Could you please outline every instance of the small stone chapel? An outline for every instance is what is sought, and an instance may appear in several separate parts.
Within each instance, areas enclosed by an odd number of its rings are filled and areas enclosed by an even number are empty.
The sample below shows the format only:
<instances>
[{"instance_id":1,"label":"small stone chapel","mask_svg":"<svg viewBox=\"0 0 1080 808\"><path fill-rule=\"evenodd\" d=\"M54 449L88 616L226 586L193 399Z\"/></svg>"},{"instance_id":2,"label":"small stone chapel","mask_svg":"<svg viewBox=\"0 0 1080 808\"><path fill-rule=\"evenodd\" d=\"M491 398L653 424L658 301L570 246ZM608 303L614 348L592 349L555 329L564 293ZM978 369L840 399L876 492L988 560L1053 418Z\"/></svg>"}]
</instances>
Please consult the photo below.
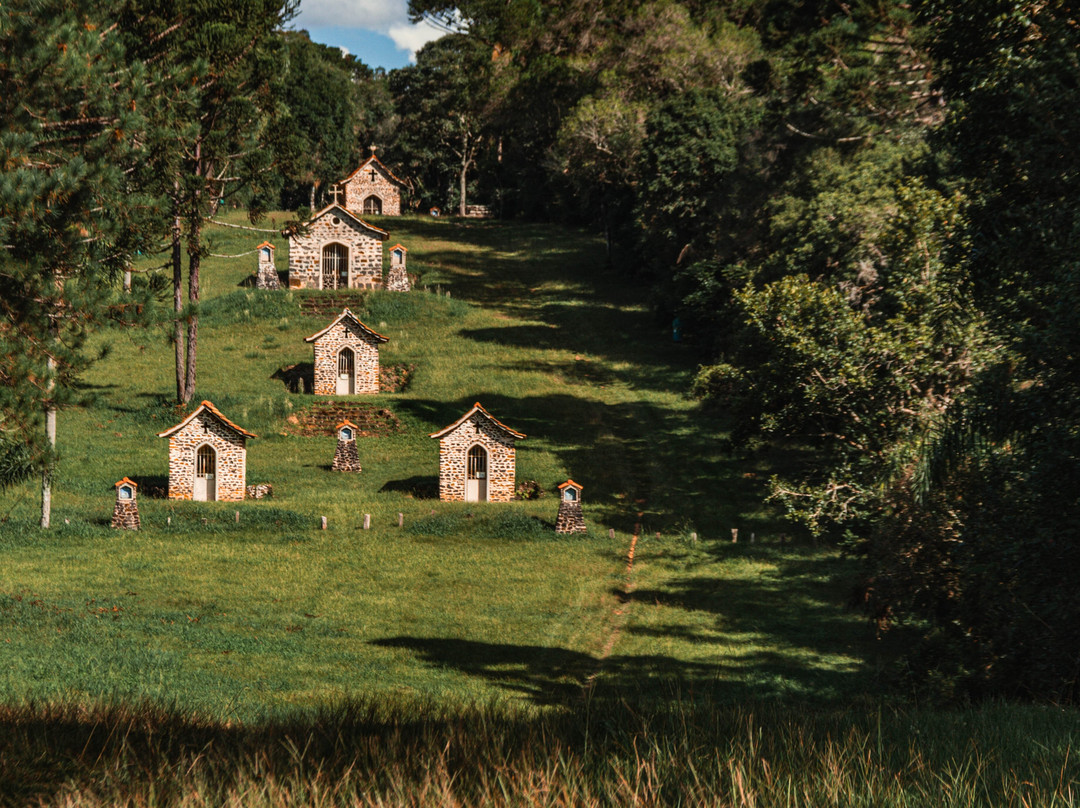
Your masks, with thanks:
<instances>
[{"instance_id":1,"label":"small stone chapel","mask_svg":"<svg viewBox=\"0 0 1080 808\"><path fill-rule=\"evenodd\" d=\"M169 474L168 499L203 501L243 501L246 490L246 439L258 437L229 420L211 402L203 400L197 409L177 425L157 435L169 438Z\"/></svg>"},{"instance_id":2,"label":"small stone chapel","mask_svg":"<svg viewBox=\"0 0 1080 808\"><path fill-rule=\"evenodd\" d=\"M358 168L335 186L339 194L338 201L350 210L362 215L388 215L397 216L401 214L401 192L405 186L375 155L375 146L371 146L371 156Z\"/></svg>"},{"instance_id":3,"label":"small stone chapel","mask_svg":"<svg viewBox=\"0 0 1080 808\"><path fill-rule=\"evenodd\" d=\"M381 289L383 285L383 243L390 236L387 232L367 223L341 205L334 203L317 213L307 222L306 234L293 234L289 239L288 283L290 288L323 289Z\"/></svg>"},{"instance_id":4,"label":"small stone chapel","mask_svg":"<svg viewBox=\"0 0 1080 808\"><path fill-rule=\"evenodd\" d=\"M439 496L442 501L491 502L507 502L515 499L516 441L527 437L496 420L477 401L472 408L454 423L429 436L440 440Z\"/></svg>"},{"instance_id":5,"label":"small stone chapel","mask_svg":"<svg viewBox=\"0 0 1080 808\"><path fill-rule=\"evenodd\" d=\"M388 342L389 338L378 333L363 323L346 307L338 317L321 331L305 338L305 342L313 343L314 355L314 395L348 395L379 393L379 368L378 345Z\"/></svg>"}]
</instances>

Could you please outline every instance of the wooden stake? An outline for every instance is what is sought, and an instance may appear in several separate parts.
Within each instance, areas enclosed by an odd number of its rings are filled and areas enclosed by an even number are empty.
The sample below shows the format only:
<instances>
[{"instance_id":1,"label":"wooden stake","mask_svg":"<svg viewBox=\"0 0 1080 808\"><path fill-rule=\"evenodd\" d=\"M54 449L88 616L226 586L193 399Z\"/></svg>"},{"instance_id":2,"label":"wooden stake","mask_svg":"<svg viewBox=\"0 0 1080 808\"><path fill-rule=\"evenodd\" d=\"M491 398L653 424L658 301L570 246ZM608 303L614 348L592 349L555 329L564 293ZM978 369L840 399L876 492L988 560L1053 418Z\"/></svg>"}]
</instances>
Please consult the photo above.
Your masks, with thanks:
<instances>
[{"instance_id":1,"label":"wooden stake","mask_svg":"<svg viewBox=\"0 0 1080 808\"><path fill-rule=\"evenodd\" d=\"M235 515L235 522L238 524L240 521L240 512L236 510Z\"/></svg>"},{"instance_id":2,"label":"wooden stake","mask_svg":"<svg viewBox=\"0 0 1080 808\"><path fill-rule=\"evenodd\" d=\"M615 533L614 529L610 528L609 529L608 533L609 539L614 539L615 537Z\"/></svg>"},{"instance_id":3,"label":"wooden stake","mask_svg":"<svg viewBox=\"0 0 1080 808\"><path fill-rule=\"evenodd\" d=\"M696 543L698 539L698 536L696 532L692 532L691 535L691 541Z\"/></svg>"},{"instance_id":4,"label":"wooden stake","mask_svg":"<svg viewBox=\"0 0 1080 808\"><path fill-rule=\"evenodd\" d=\"M321 520L321 529L326 531L327 527L327 517L322 515Z\"/></svg>"},{"instance_id":5,"label":"wooden stake","mask_svg":"<svg viewBox=\"0 0 1080 808\"><path fill-rule=\"evenodd\" d=\"M398 512L398 526L399 528L403 527L404 518L404 514L402 512Z\"/></svg>"},{"instance_id":6,"label":"wooden stake","mask_svg":"<svg viewBox=\"0 0 1080 808\"><path fill-rule=\"evenodd\" d=\"M365 513L363 521L363 529L366 530L370 529L371 518L370 514Z\"/></svg>"},{"instance_id":7,"label":"wooden stake","mask_svg":"<svg viewBox=\"0 0 1080 808\"><path fill-rule=\"evenodd\" d=\"M732 543L737 543L738 539L738 530L736 527L735 529L731 529L732 541Z\"/></svg>"}]
</instances>

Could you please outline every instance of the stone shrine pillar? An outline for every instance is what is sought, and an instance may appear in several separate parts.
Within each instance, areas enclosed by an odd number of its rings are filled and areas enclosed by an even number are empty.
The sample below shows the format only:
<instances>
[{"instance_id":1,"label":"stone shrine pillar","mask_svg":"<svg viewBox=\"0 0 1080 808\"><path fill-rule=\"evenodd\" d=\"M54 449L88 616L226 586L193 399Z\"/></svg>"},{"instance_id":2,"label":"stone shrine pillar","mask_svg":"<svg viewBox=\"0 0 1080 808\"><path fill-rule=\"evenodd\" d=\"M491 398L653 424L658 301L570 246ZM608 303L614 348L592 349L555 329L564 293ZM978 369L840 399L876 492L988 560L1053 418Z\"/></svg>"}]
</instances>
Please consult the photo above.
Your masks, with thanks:
<instances>
[{"instance_id":1,"label":"stone shrine pillar","mask_svg":"<svg viewBox=\"0 0 1080 808\"><path fill-rule=\"evenodd\" d=\"M268 242L264 242L257 247L258 255L258 266L256 274L256 289L278 290L281 288L274 259L274 246Z\"/></svg>"},{"instance_id":2,"label":"stone shrine pillar","mask_svg":"<svg viewBox=\"0 0 1080 808\"><path fill-rule=\"evenodd\" d=\"M567 481L557 487L560 493L560 500L555 529L555 533L580 533L587 532L581 504L581 492L584 487L571 480Z\"/></svg>"},{"instance_id":3,"label":"stone shrine pillar","mask_svg":"<svg viewBox=\"0 0 1080 808\"><path fill-rule=\"evenodd\" d=\"M331 469L335 471L352 472L361 472L362 468L358 456L356 442L357 426L346 420L336 426L338 440Z\"/></svg>"},{"instance_id":4,"label":"stone shrine pillar","mask_svg":"<svg viewBox=\"0 0 1080 808\"><path fill-rule=\"evenodd\" d=\"M406 268L406 257L407 249L399 243L390 248L390 268L385 283L385 287L388 291L411 292L411 283Z\"/></svg>"},{"instance_id":5,"label":"stone shrine pillar","mask_svg":"<svg viewBox=\"0 0 1080 808\"><path fill-rule=\"evenodd\" d=\"M115 483L116 491L116 501L111 526L117 529L140 530L140 518L138 510L136 494L137 490L137 484L125 476L123 479Z\"/></svg>"}]
</instances>

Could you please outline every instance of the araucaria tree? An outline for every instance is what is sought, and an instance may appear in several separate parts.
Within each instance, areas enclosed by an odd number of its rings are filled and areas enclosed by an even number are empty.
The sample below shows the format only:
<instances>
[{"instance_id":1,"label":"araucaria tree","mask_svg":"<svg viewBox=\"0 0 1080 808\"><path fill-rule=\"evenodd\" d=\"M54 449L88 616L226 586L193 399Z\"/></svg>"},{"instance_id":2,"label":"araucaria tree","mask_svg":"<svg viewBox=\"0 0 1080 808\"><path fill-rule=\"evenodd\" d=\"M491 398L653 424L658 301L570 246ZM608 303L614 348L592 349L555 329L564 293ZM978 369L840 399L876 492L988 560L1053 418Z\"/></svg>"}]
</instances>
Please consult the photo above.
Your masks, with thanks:
<instances>
[{"instance_id":1,"label":"araucaria tree","mask_svg":"<svg viewBox=\"0 0 1080 808\"><path fill-rule=\"evenodd\" d=\"M145 83L143 67L129 64L108 6L96 0L13 0L0 4L0 200L0 438L5 459L21 458L23 462L4 462L0 485L34 467L42 474L41 526L50 526L57 409L72 398L72 381L85 360L80 353L87 327L109 285L125 267L138 243L139 198L130 184L128 171L143 155L142 95Z\"/></svg>"},{"instance_id":2,"label":"araucaria tree","mask_svg":"<svg viewBox=\"0 0 1080 808\"><path fill-rule=\"evenodd\" d=\"M174 295L174 331L177 401L187 404L195 394L198 338L198 310L201 262L206 252L203 234L205 225L227 198L244 190L251 217L256 220L275 183L269 175L274 156L273 142L283 134L272 122L281 100L273 88L283 69L281 43L273 35L295 10L295 0L239 0L227 4L205 3L188 0L131 0L121 25L131 50L161 71L161 82L155 89L156 106L151 136L156 193L168 200ZM182 252L189 262L186 300L183 293Z\"/></svg>"}]
</instances>

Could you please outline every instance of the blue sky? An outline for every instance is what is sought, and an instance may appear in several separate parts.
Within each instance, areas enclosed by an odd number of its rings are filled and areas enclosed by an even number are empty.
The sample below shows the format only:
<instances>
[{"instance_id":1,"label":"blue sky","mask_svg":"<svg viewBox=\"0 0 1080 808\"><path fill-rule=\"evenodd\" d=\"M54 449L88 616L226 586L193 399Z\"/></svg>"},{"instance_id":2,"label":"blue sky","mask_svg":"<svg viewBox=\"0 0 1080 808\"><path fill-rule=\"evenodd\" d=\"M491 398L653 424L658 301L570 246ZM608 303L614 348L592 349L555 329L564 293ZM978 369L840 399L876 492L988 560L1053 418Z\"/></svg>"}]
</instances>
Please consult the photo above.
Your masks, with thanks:
<instances>
[{"instance_id":1,"label":"blue sky","mask_svg":"<svg viewBox=\"0 0 1080 808\"><path fill-rule=\"evenodd\" d=\"M415 52L425 43L438 37L442 33L428 24L413 25L408 21L407 0L301 0L299 13L290 23L290 28L307 30L313 41L343 48L371 67L398 68L413 62Z\"/></svg>"}]
</instances>

